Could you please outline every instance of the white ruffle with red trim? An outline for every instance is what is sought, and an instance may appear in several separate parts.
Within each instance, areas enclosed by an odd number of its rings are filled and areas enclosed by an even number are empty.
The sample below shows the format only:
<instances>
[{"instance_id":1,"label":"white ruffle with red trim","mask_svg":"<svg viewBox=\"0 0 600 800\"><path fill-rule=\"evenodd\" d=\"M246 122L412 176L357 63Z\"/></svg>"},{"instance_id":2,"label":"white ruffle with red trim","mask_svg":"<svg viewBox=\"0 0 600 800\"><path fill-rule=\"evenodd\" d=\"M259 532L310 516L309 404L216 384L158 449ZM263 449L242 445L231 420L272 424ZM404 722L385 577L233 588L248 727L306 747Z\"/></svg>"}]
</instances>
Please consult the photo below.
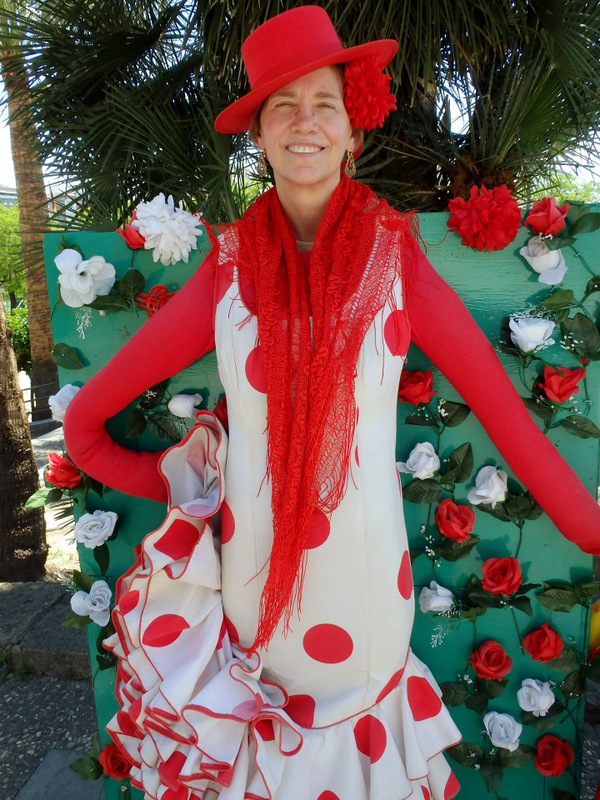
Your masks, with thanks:
<instances>
[{"instance_id":1,"label":"white ruffle with red trim","mask_svg":"<svg viewBox=\"0 0 600 800\"><path fill-rule=\"evenodd\" d=\"M168 487L170 509L163 525L145 537L137 563L117 582L117 603L113 615L116 632L104 645L118 656L117 695L121 708L106 728L132 764L131 782L153 800L329 800L401 800L412 796L418 800L449 800L460 788L441 752L461 737L441 703L439 689L427 667L410 652L397 685L374 706L326 728L302 728L286 711L288 696L282 687L261 677L262 664L259 652L249 657L228 635L220 594L220 561L209 518L218 510L224 498L225 434L213 414L199 411L196 428L161 458L161 469Z\"/></svg>"}]
</instances>

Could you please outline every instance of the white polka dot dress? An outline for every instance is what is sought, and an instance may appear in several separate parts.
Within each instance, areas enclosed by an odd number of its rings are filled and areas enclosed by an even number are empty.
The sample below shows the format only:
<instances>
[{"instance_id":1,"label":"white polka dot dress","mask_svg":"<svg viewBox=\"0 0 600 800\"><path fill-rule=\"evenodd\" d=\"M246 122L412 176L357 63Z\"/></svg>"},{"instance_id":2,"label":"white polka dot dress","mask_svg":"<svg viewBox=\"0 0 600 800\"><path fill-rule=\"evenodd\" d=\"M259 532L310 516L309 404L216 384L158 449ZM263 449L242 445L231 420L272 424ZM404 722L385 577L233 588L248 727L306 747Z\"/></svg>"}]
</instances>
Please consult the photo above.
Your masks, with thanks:
<instances>
[{"instance_id":1,"label":"white polka dot dress","mask_svg":"<svg viewBox=\"0 0 600 800\"><path fill-rule=\"evenodd\" d=\"M441 701L439 688L426 666L411 653L409 645L414 612L412 577L395 454L397 386L410 335L398 282L368 331L358 359L355 389L357 418L347 490L340 505L330 517L317 509L306 545L308 552L300 615L293 616L288 634L279 628L266 649L245 660L243 650L253 644L273 536L270 487L267 478L266 385L256 321L239 290L235 265L222 260L214 331L220 372L228 403L229 441L210 413L199 412L198 425L186 440L165 453L160 465L169 489L169 515L160 529L146 536L138 563L120 580L112 648L119 657L118 695L123 709L107 727L133 763L132 782L154 800L405 800L450 800L459 787L441 751L460 740L460 734ZM220 506L221 536L214 547L210 515Z\"/></svg>"}]
</instances>

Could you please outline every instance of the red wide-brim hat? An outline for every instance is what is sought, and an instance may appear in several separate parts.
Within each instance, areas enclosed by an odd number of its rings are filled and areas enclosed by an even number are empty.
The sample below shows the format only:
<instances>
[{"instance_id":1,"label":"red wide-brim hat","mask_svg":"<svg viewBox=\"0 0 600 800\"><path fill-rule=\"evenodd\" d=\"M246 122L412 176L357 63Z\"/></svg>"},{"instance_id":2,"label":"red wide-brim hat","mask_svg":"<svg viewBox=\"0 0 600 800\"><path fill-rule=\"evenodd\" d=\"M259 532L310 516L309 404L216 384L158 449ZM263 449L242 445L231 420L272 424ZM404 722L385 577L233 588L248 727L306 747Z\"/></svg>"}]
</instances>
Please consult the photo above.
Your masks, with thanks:
<instances>
[{"instance_id":1,"label":"red wide-brim hat","mask_svg":"<svg viewBox=\"0 0 600 800\"><path fill-rule=\"evenodd\" d=\"M379 40L345 49L340 40L326 11L321 7L310 5L299 7L280 14L268 20L249 35L242 46L242 56L252 90L229 106L216 117L215 128L219 133L238 133L248 130L255 112L270 94L300 77L323 67L349 62L359 58L374 56L378 66L382 69L390 63L399 48L395 40Z\"/></svg>"}]
</instances>

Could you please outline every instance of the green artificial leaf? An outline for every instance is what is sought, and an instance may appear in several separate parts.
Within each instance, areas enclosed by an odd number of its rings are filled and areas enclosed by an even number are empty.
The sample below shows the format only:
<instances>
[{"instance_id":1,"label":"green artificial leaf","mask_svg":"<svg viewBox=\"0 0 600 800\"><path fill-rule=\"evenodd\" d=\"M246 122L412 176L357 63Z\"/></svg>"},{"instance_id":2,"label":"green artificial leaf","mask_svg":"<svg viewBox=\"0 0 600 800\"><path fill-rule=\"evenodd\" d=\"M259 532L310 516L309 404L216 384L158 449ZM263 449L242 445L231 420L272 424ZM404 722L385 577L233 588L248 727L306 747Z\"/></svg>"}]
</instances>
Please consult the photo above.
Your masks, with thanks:
<instances>
[{"instance_id":1,"label":"green artificial leaf","mask_svg":"<svg viewBox=\"0 0 600 800\"><path fill-rule=\"evenodd\" d=\"M462 483L467 481L473 468L473 454L471 444L467 441L458 447L449 455L445 473L439 478L440 483L445 485L451 483Z\"/></svg>"},{"instance_id":2,"label":"green artificial leaf","mask_svg":"<svg viewBox=\"0 0 600 800\"><path fill-rule=\"evenodd\" d=\"M580 356L586 356L591 358L600 349L600 334L592 321L585 315L578 311L573 318L567 318L560 323L561 333L566 342L567 346Z\"/></svg>"},{"instance_id":3,"label":"green artificial leaf","mask_svg":"<svg viewBox=\"0 0 600 800\"><path fill-rule=\"evenodd\" d=\"M496 698L502 695L504 692L508 682L508 678L504 678L500 680L488 680L480 678L476 678L476 684L480 692L489 698Z\"/></svg>"},{"instance_id":4,"label":"green artificial leaf","mask_svg":"<svg viewBox=\"0 0 600 800\"><path fill-rule=\"evenodd\" d=\"M549 239L545 242L549 250L553 251L574 245L576 241L575 237L567 236L563 236L561 237L554 237L553 239Z\"/></svg>"},{"instance_id":5,"label":"green artificial leaf","mask_svg":"<svg viewBox=\"0 0 600 800\"><path fill-rule=\"evenodd\" d=\"M600 291L600 276L595 276L590 278L587 284L584 296L584 300L593 293Z\"/></svg>"},{"instance_id":6,"label":"green artificial leaf","mask_svg":"<svg viewBox=\"0 0 600 800\"><path fill-rule=\"evenodd\" d=\"M56 343L51 352L51 359L60 367L71 370L82 369L84 365L79 356L78 351L74 348L64 343Z\"/></svg>"},{"instance_id":7,"label":"green artificial leaf","mask_svg":"<svg viewBox=\"0 0 600 800\"><path fill-rule=\"evenodd\" d=\"M513 519L520 520L534 519L539 517L542 512L541 508L529 493L512 496L503 504L507 514ZM532 513L538 516L531 516Z\"/></svg>"},{"instance_id":8,"label":"green artificial leaf","mask_svg":"<svg viewBox=\"0 0 600 800\"><path fill-rule=\"evenodd\" d=\"M590 420L584 417L578 416L571 416L560 420L560 425L568 432L580 438L600 438L600 429Z\"/></svg>"},{"instance_id":9,"label":"green artificial leaf","mask_svg":"<svg viewBox=\"0 0 600 800\"><path fill-rule=\"evenodd\" d=\"M169 382L167 379L154 385L145 391L140 397L138 402L141 409L151 410L160 405L164 398Z\"/></svg>"},{"instance_id":10,"label":"green artificial leaf","mask_svg":"<svg viewBox=\"0 0 600 800\"><path fill-rule=\"evenodd\" d=\"M87 304L93 309L110 313L114 313L128 309L128 304L125 298L113 291L107 295L103 296L97 296L91 303Z\"/></svg>"},{"instance_id":11,"label":"green artificial leaf","mask_svg":"<svg viewBox=\"0 0 600 800\"><path fill-rule=\"evenodd\" d=\"M431 504L437 502L442 493L442 489L439 483L433 479L417 480L412 481L403 488L403 498L409 502L420 504Z\"/></svg>"},{"instance_id":12,"label":"green artificial leaf","mask_svg":"<svg viewBox=\"0 0 600 800\"><path fill-rule=\"evenodd\" d=\"M409 549L409 550L411 566L412 566L418 557L425 554L425 552L426 551L413 549Z\"/></svg>"},{"instance_id":13,"label":"green artificial leaf","mask_svg":"<svg viewBox=\"0 0 600 800\"><path fill-rule=\"evenodd\" d=\"M570 233L572 236L595 231L600 227L600 213L596 212L591 212L581 216L576 219L571 228Z\"/></svg>"},{"instance_id":14,"label":"green artificial leaf","mask_svg":"<svg viewBox=\"0 0 600 800\"><path fill-rule=\"evenodd\" d=\"M584 601L593 597L597 594L600 589L600 582L596 581L575 584L574 588L578 597L578 602L584 605Z\"/></svg>"},{"instance_id":15,"label":"green artificial leaf","mask_svg":"<svg viewBox=\"0 0 600 800\"><path fill-rule=\"evenodd\" d=\"M442 691L444 704L449 707L457 707L463 704L470 695L464 684L459 681L454 681L450 682L443 682L439 684Z\"/></svg>"},{"instance_id":16,"label":"green artificial leaf","mask_svg":"<svg viewBox=\"0 0 600 800\"><path fill-rule=\"evenodd\" d=\"M103 770L98 759L91 756L85 756L69 763L69 767L81 780L96 780L103 775Z\"/></svg>"},{"instance_id":17,"label":"green artificial leaf","mask_svg":"<svg viewBox=\"0 0 600 800\"><path fill-rule=\"evenodd\" d=\"M519 595L525 594L535 588L539 588L541 584L537 583L523 583L514 594Z\"/></svg>"},{"instance_id":18,"label":"green artificial leaf","mask_svg":"<svg viewBox=\"0 0 600 800\"><path fill-rule=\"evenodd\" d=\"M503 770L501 765L497 762L486 760L481 766L479 772L485 783L489 793L492 794L498 789L501 783L503 775Z\"/></svg>"},{"instance_id":19,"label":"green artificial leaf","mask_svg":"<svg viewBox=\"0 0 600 800\"><path fill-rule=\"evenodd\" d=\"M551 421L556 410L548 403L540 398L534 397L528 398L521 398L528 411L545 421Z\"/></svg>"},{"instance_id":20,"label":"green artificial leaf","mask_svg":"<svg viewBox=\"0 0 600 800\"><path fill-rule=\"evenodd\" d=\"M463 594L463 599L473 606L499 608L503 606L503 600L499 595L495 595L483 589L480 580L473 575L465 587Z\"/></svg>"},{"instance_id":21,"label":"green artificial leaf","mask_svg":"<svg viewBox=\"0 0 600 800\"><path fill-rule=\"evenodd\" d=\"M595 683L600 683L600 658L596 658L589 664L585 664L582 668L583 673L585 678Z\"/></svg>"},{"instance_id":22,"label":"green artificial leaf","mask_svg":"<svg viewBox=\"0 0 600 800\"><path fill-rule=\"evenodd\" d=\"M536 749L528 745L520 744L518 748L512 752L504 748L499 748L497 756L500 763L503 767L511 769L520 768L524 766L528 761L532 759L536 751Z\"/></svg>"},{"instance_id":23,"label":"green artificial leaf","mask_svg":"<svg viewBox=\"0 0 600 800\"><path fill-rule=\"evenodd\" d=\"M61 626L68 627L84 627L90 624L91 620L89 616L82 616L77 614L71 610L67 615L63 621Z\"/></svg>"},{"instance_id":24,"label":"green artificial leaf","mask_svg":"<svg viewBox=\"0 0 600 800\"><path fill-rule=\"evenodd\" d=\"M536 594L535 596L540 603L551 611L569 612L577 602L577 596L575 590L570 588L550 588Z\"/></svg>"},{"instance_id":25,"label":"green artificial leaf","mask_svg":"<svg viewBox=\"0 0 600 800\"><path fill-rule=\"evenodd\" d=\"M423 415L415 414L411 414L404 419L404 424L411 425L424 426L435 427L435 421L429 417Z\"/></svg>"},{"instance_id":26,"label":"green artificial leaf","mask_svg":"<svg viewBox=\"0 0 600 800\"><path fill-rule=\"evenodd\" d=\"M142 410L136 407L132 411L128 419L125 434L125 438L134 438L142 434L146 430L147 424L147 420L145 415Z\"/></svg>"},{"instance_id":27,"label":"green artificial leaf","mask_svg":"<svg viewBox=\"0 0 600 800\"><path fill-rule=\"evenodd\" d=\"M159 440L171 443L178 443L181 439L181 435L179 430L170 416L158 414L147 415L147 423L148 431Z\"/></svg>"},{"instance_id":28,"label":"green artificial leaf","mask_svg":"<svg viewBox=\"0 0 600 800\"><path fill-rule=\"evenodd\" d=\"M444 426L449 428L456 427L462 423L467 418L470 413L470 408L465 404L446 400L443 404L439 403L438 408L442 423Z\"/></svg>"},{"instance_id":29,"label":"green artificial leaf","mask_svg":"<svg viewBox=\"0 0 600 800\"><path fill-rule=\"evenodd\" d=\"M477 765L481 765L485 758L485 750L479 745L463 741L458 744L447 749L445 751L454 761L463 766L473 768Z\"/></svg>"},{"instance_id":30,"label":"green artificial leaf","mask_svg":"<svg viewBox=\"0 0 600 800\"><path fill-rule=\"evenodd\" d=\"M487 609L483 607L475 606L477 607L470 607L462 609L458 615L461 619L465 619L470 621L474 621L478 617L484 614Z\"/></svg>"},{"instance_id":31,"label":"green artificial leaf","mask_svg":"<svg viewBox=\"0 0 600 800\"><path fill-rule=\"evenodd\" d=\"M443 537L438 548L439 556L449 562L455 562L468 556L471 551L479 542L480 538L472 535L467 541L460 543L446 537Z\"/></svg>"},{"instance_id":32,"label":"green artificial leaf","mask_svg":"<svg viewBox=\"0 0 600 800\"><path fill-rule=\"evenodd\" d=\"M94 558L100 570L101 575L105 576L108 569L110 558L109 549L105 541L104 543L94 548L93 551Z\"/></svg>"},{"instance_id":33,"label":"green artificial leaf","mask_svg":"<svg viewBox=\"0 0 600 800\"><path fill-rule=\"evenodd\" d=\"M566 307L570 307L574 302L574 294L572 290L568 289L563 289L552 293L539 304L547 310L555 311Z\"/></svg>"},{"instance_id":34,"label":"green artificial leaf","mask_svg":"<svg viewBox=\"0 0 600 800\"><path fill-rule=\"evenodd\" d=\"M102 671L110 669L116 669L118 662L118 658L111 653L105 653L101 654L96 654L96 661L98 665L99 670Z\"/></svg>"},{"instance_id":35,"label":"green artificial leaf","mask_svg":"<svg viewBox=\"0 0 600 800\"><path fill-rule=\"evenodd\" d=\"M476 506L477 509L501 521L508 522L512 522L512 518L506 509L506 503L497 502L494 508L490 503L481 503Z\"/></svg>"},{"instance_id":36,"label":"green artificial leaf","mask_svg":"<svg viewBox=\"0 0 600 800\"><path fill-rule=\"evenodd\" d=\"M58 246L57 247L57 255L59 255L63 250L68 249L74 250L80 254L83 259L83 253L81 249L76 245L68 243L64 235L62 235Z\"/></svg>"},{"instance_id":37,"label":"green artificial leaf","mask_svg":"<svg viewBox=\"0 0 600 800\"><path fill-rule=\"evenodd\" d=\"M145 285L145 279L142 273L135 269L129 269L118 284L118 291L129 305L135 306L135 299L140 293L144 291Z\"/></svg>"},{"instance_id":38,"label":"green artificial leaf","mask_svg":"<svg viewBox=\"0 0 600 800\"><path fill-rule=\"evenodd\" d=\"M561 689L566 699L577 698L584 696L585 686L585 681L583 673L580 669L572 672L565 678L561 684Z\"/></svg>"},{"instance_id":39,"label":"green artificial leaf","mask_svg":"<svg viewBox=\"0 0 600 800\"><path fill-rule=\"evenodd\" d=\"M532 712L524 712L522 716L522 723L535 728L538 733L542 734L553 728L561 714L565 711L565 706L561 703L555 703L548 711L545 716L536 717Z\"/></svg>"},{"instance_id":40,"label":"green artificial leaf","mask_svg":"<svg viewBox=\"0 0 600 800\"><path fill-rule=\"evenodd\" d=\"M73 581L79 590L89 592L92 586L96 579L93 576L87 575L78 570L73 570Z\"/></svg>"},{"instance_id":41,"label":"green artificial leaf","mask_svg":"<svg viewBox=\"0 0 600 800\"><path fill-rule=\"evenodd\" d=\"M60 502L63 498L63 489L56 487L52 487L48 493L46 500L46 504L52 504Z\"/></svg>"},{"instance_id":42,"label":"green artificial leaf","mask_svg":"<svg viewBox=\"0 0 600 800\"><path fill-rule=\"evenodd\" d=\"M533 616L533 612L530 599L525 596L515 596L509 599L509 605L531 617Z\"/></svg>"},{"instance_id":43,"label":"green artificial leaf","mask_svg":"<svg viewBox=\"0 0 600 800\"><path fill-rule=\"evenodd\" d=\"M580 665L578 654L574 649L567 645L565 645L559 658L546 662L546 666L557 672L563 673L569 673L576 669L578 669Z\"/></svg>"},{"instance_id":44,"label":"green artificial leaf","mask_svg":"<svg viewBox=\"0 0 600 800\"><path fill-rule=\"evenodd\" d=\"M25 509L30 509L42 507L46 504L46 500L52 489L48 487L43 488L39 489L28 498L24 506Z\"/></svg>"},{"instance_id":45,"label":"green artificial leaf","mask_svg":"<svg viewBox=\"0 0 600 800\"><path fill-rule=\"evenodd\" d=\"M487 710L489 701L489 697L484 694L476 693L478 694L470 695L465 701L465 705L468 709L473 711L482 716Z\"/></svg>"}]
</instances>

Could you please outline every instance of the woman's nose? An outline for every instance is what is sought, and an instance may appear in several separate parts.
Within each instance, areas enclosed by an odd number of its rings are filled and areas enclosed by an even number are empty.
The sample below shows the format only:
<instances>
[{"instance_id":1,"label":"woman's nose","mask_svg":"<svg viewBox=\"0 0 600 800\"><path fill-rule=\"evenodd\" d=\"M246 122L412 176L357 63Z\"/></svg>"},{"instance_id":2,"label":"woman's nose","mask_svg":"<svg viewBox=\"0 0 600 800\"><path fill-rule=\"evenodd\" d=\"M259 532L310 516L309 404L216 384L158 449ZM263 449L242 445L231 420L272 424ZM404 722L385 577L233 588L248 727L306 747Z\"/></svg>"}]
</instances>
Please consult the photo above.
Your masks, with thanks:
<instances>
[{"instance_id":1,"label":"woman's nose","mask_svg":"<svg viewBox=\"0 0 600 800\"><path fill-rule=\"evenodd\" d=\"M301 103L297 108L294 117L294 125L297 130L301 131L314 130L317 126L316 116L312 107L309 103Z\"/></svg>"}]
</instances>

